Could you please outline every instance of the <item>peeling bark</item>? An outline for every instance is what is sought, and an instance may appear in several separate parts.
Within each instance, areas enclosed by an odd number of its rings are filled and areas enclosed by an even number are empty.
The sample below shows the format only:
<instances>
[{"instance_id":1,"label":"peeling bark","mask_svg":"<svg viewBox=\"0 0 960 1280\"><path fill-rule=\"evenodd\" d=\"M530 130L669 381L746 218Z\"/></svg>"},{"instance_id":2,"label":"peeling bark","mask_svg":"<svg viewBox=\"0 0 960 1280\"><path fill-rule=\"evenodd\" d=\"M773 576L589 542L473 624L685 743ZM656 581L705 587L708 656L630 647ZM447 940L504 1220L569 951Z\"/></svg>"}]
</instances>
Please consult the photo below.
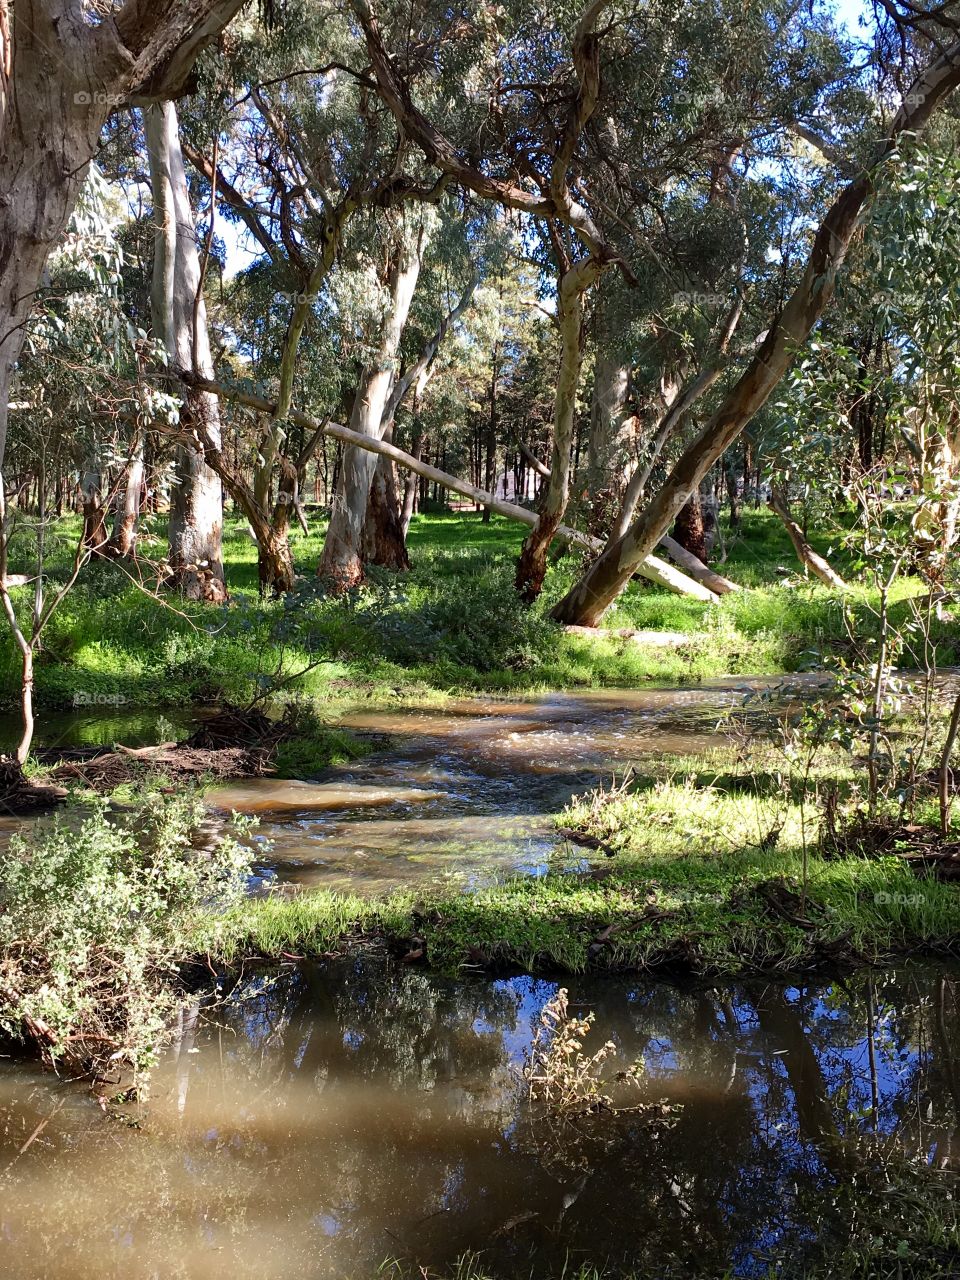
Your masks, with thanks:
<instances>
[{"instance_id":1,"label":"peeling bark","mask_svg":"<svg viewBox=\"0 0 960 1280\"><path fill-rule=\"evenodd\" d=\"M0 24L0 228L0 469L4 459L11 374L22 346L26 324L38 292L49 254L62 238L109 114L124 102L158 100L180 93L201 47L218 34L240 8L243 0L160 0L152 5L129 0L99 24L88 21L83 6L44 0L19 0L3 13L12 20Z\"/></svg>"},{"instance_id":2,"label":"peeling bark","mask_svg":"<svg viewBox=\"0 0 960 1280\"><path fill-rule=\"evenodd\" d=\"M351 415L351 430L378 441L384 429L389 397L393 387L400 343L423 260L427 237L425 224L421 212L411 228L401 228L397 252L389 272L389 301L382 320L375 356L362 372ZM363 527L370 490L377 464L371 452L350 447L345 450L336 494L318 572L336 593L345 591L361 582L364 576L362 550Z\"/></svg>"},{"instance_id":3,"label":"peeling bark","mask_svg":"<svg viewBox=\"0 0 960 1280\"><path fill-rule=\"evenodd\" d=\"M204 302L197 294L202 285L194 222L180 144L176 110L171 102L148 107L144 112L154 204L154 271L151 304L154 335L163 342L173 367L194 368L203 377L212 377L213 369ZM205 449L212 444L219 451L221 436L218 398L196 387L187 387L181 408L180 431L183 441L177 449L169 528L170 584L189 598L221 603L226 597L222 555L222 488L219 476L205 461Z\"/></svg>"}]
</instances>

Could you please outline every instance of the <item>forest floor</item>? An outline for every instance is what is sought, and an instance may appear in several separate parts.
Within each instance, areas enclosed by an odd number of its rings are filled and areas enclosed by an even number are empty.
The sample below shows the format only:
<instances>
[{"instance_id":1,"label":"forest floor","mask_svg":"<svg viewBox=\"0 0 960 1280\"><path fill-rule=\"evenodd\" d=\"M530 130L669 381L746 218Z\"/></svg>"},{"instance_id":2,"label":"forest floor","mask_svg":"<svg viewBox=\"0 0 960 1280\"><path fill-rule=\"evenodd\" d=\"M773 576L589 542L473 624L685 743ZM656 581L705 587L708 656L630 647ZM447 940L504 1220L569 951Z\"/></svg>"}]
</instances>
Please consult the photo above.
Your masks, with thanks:
<instances>
[{"instance_id":1,"label":"forest floor","mask_svg":"<svg viewBox=\"0 0 960 1280\"><path fill-rule=\"evenodd\" d=\"M406 575L374 570L365 586L338 600L326 596L314 577L325 527L291 534L299 587L285 602L260 602L256 593L256 549L240 521L228 520L223 547L231 605L223 609L158 597L134 581L127 565L91 562L49 625L37 663L35 698L40 710L118 711L243 702L279 683L334 713L341 707L373 701L422 703L469 692L534 692L566 688L681 683L724 674L763 674L819 668L835 657L856 658L857 642L873 630L877 593L863 588L841 595L802 577L783 526L768 510L747 508L737 533L726 532L722 572L748 589L708 606L634 581L604 627L689 633L692 642L679 648L640 645L623 639L568 634L548 619L549 608L573 580L582 560L573 552L551 566L542 598L532 610L519 605L512 588L513 568L524 530L496 517L487 526L472 512L416 516L409 539L412 568ZM70 517L48 536L48 586L66 575L78 526ZM0 699L12 708L18 697L19 660L5 630L0 640ZM932 621L940 665L960 662L960 630L949 615ZM857 550L841 546L840 527L812 540L844 572ZM894 590L894 618L904 618L920 584L906 577ZM161 559L165 549L160 522L141 539L144 556ZM11 572L31 572L30 547L24 533L11 558ZM30 587L14 592L26 610ZM920 665L920 656L907 653L905 665Z\"/></svg>"}]
</instances>

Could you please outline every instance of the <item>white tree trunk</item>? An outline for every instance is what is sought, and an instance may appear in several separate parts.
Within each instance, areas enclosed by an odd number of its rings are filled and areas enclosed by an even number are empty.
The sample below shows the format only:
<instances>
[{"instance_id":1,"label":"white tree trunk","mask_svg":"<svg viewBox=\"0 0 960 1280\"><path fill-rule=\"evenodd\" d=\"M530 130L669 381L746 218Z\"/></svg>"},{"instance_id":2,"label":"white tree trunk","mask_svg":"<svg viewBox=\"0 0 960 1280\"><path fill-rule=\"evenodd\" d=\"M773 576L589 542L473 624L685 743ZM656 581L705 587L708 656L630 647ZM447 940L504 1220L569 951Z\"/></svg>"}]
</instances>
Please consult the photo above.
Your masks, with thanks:
<instances>
[{"instance_id":1,"label":"white tree trunk","mask_svg":"<svg viewBox=\"0 0 960 1280\"><path fill-rule=\"evenodd\" d=\"M155 243L152 313L155 336L164 343L170 363L180 368L194 369L201 377L212 378L213 368L203 298L195 305L200 282L200 266L195 227L181 150L176 109L170 102L150 106L144 111L154 203ZM176 475L171 501L170 524L170 562L173 582L188 598L221 601L226 598L222 557L222 488L220 479L202 458L205 440L220 448L219 402L213 394L188 387L181 410L181 429L192 441L178 447L175 463Z\"/></svg>"},{"instance_id":2,"label":"white tree trunk","mask_svg":"<svg viewBox=\"0 0 960 1280\"><path fill-rule=\"evenodd\" d=\"M375 356L362 372L351 415L350 429L364 436L380 441L387 420L385 414L395 378L400 344L422 264L427 238L424 212L421 208L405 214L396 256L389 274L389 300L383 316ZM346 590L363 580L362 537L371 485L377 464L377 458L368 451L348 447L344 452L338 488L335 496L318 572L337 591Z\"/></svg>"}]
</instances>

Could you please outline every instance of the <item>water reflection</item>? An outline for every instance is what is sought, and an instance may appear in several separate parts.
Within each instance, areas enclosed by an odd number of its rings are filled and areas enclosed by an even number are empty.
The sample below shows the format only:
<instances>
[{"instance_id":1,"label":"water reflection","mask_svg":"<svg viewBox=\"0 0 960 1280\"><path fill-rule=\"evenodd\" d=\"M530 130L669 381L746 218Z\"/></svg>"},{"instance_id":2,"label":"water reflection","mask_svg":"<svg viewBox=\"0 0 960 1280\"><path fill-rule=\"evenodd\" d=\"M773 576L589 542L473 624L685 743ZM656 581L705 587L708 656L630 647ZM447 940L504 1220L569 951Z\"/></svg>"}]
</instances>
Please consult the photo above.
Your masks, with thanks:
<instances>
[{"instance_id":1,"label":"water reflection","mask_svg":"<svg viewBox=\"0 0 960 1280\"><path fill-rule=\"evenodd\" d=\"M674 1124L662 1130L634 1117L567 1154L518 1094L516 1070L555 982L527 978L459 981L353 960L264 980L257 998L184 1023L179 1042L157 1073L152 1101L127 1124L103 1115L86 1095L14 1066L1 1071L0 1273L6 1276L370 1276L388 1255L439 1268L467 1250L483 1250L486 1268L496 1276L555 1275L566 1258L708 1274L766 1275L773 1261L815 1249L828 1227L830 1190L886 1153L951 1171L960 1165L957 1082L960 1068L960 979L956 973L909 967L835 984L788 987L746 984L714 990L649 981L569 980L572 1000L597 1010L596 1043L610 1036L626 1059L644 1056L647 1097L681 1104Z\"/></svg>"}]
</instances>

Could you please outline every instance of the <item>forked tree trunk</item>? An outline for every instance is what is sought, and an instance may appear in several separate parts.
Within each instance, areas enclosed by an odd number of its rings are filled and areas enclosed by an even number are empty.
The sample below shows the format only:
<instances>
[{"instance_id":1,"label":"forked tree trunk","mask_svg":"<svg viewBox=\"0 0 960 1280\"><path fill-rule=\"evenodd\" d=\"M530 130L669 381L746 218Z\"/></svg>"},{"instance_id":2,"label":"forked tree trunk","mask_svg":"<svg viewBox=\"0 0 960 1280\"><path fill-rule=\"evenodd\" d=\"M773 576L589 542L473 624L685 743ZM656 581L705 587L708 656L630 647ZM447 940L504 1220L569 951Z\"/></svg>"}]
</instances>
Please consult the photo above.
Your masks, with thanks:
<instances>
[{"instance_id":1,"label":"forked tree trunk","mask_svg":"<svg viewBox=\"0 0 960 1280\"><path fill-rule=\"evenodd\" d=\"M196 298L201 286L200 266L195 227L180 144L177 115L172 102L150 106L144 112L154 206L154 271L151 301L154 335L164 343L169 361L177 368L192 369L206 379L214 376L203 297ZM211 443L219 452L221 439L219 403L213 394L188 386L181 406L180 427L186 442L178 446L170 511L169 542L170 583L189 598L221 603L226 597L222 555L222 486L219 476L204 462L204 449Z\"/></svg>"},{"instance_id":2,"label":"forked tree trunk","mask_svg":"<svg viewBox=\"0 0 960 1280\"><path fill-rule=\"evenodd\" d=\"M833 297L836 277L873 191L873 171L892 153L902 133L920 130L940 103L960 84L960 41L942 51L909 89L871 168L849 183L832 205L817 231L803 276L744 373L728 391L696 440L684 451L658 495L620 539L610 545L552 611L555 619L566 624L596 625L625 588L636 568L653 550L682 507L712 467L737 438L777 386Z\"/></svg>"},{"instance_id":3,"label":"forked tree trunk","mask_svg":"<svg viewBox=\"0 0 960 1280\"><path fill-rule=\"evenodd\" d=\"M523 545L516 569L515 586L522 599L530 604L540 594L546 573L549 546L562 520L568 501L572 448L574 439L576 402L581 364L581 325L584 292L600 277L604 264L589 256L566 270L561 278L557 303L557 320L561 344L560 361L554 405L554 427L551 468L539 506L537 523Z\"/></svg>"},{"instance_id":4,"label":"forked tree trunk","mask_svg":"<svg viewBox=\"0 0 960 1280\"><path fill-rule=\"evenodd\" d=\"M385 426L385 411L393 384L400 343L423 260L427 237L427 232L422 211L412 215L413 225L408 227L405 216L395 257L389 273L389 300L383 317L375 356L362 372L351 415L350 428L365 436L380 440ZM348 446L344 451L340 477L318 571L336 593L345 591L363 581L363 528L371 485L377 465L377 459L367 451Z\"/></svg>"}]
</instances>

